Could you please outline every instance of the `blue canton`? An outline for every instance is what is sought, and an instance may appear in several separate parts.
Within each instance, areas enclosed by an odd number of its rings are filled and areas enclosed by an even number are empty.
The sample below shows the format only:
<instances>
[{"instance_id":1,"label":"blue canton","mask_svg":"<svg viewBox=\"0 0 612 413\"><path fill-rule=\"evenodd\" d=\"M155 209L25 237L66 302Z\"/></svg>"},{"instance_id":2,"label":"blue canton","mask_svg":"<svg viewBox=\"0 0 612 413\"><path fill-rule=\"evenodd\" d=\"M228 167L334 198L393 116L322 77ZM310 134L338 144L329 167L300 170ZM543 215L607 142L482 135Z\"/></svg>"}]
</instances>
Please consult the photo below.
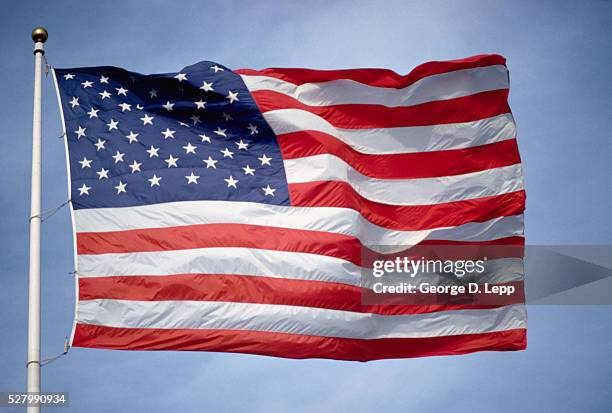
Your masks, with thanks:
<instances>
[{"instance_id":1,"label":"blue canton","mask_svg":"<svg viewBox=\"0 0 612 413\"><path fill-rule=\"evenodd\" d=\"M185 68L178 73L150 75L144 75L113 67L56 69L55 74L61 100L69 155L72 205L76 209L133 206L165 202L199 200L245 201L289 206L288 188L280 148L274 134L263 117L241 77L229 69L213 62L204 61Z\"/></svg>"}]
</instances>

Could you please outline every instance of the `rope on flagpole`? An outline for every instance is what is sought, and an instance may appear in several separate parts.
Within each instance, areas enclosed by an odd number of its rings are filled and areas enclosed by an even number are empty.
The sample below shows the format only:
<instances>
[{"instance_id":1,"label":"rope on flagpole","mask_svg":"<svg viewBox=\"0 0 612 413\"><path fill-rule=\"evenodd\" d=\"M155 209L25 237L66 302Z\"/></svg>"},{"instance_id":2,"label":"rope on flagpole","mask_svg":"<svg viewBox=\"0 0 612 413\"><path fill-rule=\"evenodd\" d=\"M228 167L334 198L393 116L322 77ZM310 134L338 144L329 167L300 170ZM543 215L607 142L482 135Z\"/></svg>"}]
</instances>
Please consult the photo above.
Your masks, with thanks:
<instances>
[{"instance_id":1,"label":"rope on flagpole","mask_svg":"<svg viewBox=\"0 0 612 413\"><path fill-rule=\"evenodd\" d=\"M68 354L69 351L71 347L70 346L68 340L68 336L65 337L64 346L64 351L56 356L43 359L39 362L40 361L30 361L26 364L26 368L30 365L28 364L36 363L40 365L40 367L43 367L51 363Z\"/></svg>"},{"instance_id":2,"label":"rope on flagpole","mask_svg":"<svg viewBox=\"0 0 612 413\"><path fill-rule=\"evenodd\" d=\"M43 55L44 65L45 65L44 68L45 77L48 77L49 73L49 71L51 67L48 63L47 59L45 55Z\"/></svg>"},{"instance_id":3,"label":"rope on flagpole","mask_svg":"<svg viewBox=\"0 0 612 413\"><path fill-rule=\"evenodd\" d=\"M54 215L71 201L70 200L69 198L68 200L59 205L59 206L42 211L40 214L34 215L29 218L29 222L36 218L40 218L42 223Z\"/></svg>"},{"instance_id":4,"label":"rope on flagpole","mask_svg":"<svg viewBox=\"0 0 612 413\"><path fill-rule=\"evenodd\" d=\"M54 69L54 66L49 64L46 56L43 55L44 62L45 66L44 69L45 77L48 77L48 75L51 69ZM57 135L57 139L62 139L66 137L66 133L62 132L58 137Z\"/></svg>"},{"instance_id":5,"label":"rope on flagpole","mask_svg":"<svg viewBox=\"0 0 612 413\"><path fill-rule=\"evenodd\" d=\"M46 55L43 55L44 65L44 69L45 77L48 77L49 74L52 69L54 69L54 66L50 64L49 63ZM66 135L63 131L58 137L57 135L57 139L62 139L66 137Z\"/></svg>"},{"instance_id":6,"label":"rope on flagpole","mask_svg":"<svg viewBox=\"0 0 612 413\"><path fill-rule=\"evenodd\" d=\"M69 350L70 350L70 346L68 341L68 337L66 335L64 343L64 351L58 355L53 357L43 359L40 363L41 367L45 366L57 360L62 357L67 355Z\"/></svg>"}]
</instances>

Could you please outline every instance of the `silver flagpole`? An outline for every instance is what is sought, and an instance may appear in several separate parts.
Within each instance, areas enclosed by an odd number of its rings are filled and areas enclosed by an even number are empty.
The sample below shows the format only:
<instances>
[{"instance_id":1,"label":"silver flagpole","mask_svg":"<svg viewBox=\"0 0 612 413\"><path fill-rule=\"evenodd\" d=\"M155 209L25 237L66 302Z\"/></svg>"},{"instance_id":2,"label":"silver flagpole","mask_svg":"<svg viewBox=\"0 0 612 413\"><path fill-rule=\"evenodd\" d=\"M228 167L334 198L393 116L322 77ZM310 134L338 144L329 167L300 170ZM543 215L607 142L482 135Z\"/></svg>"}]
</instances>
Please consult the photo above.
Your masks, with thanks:
<instances>
[{"instance_id":1,"label":"silver flagpole","mask_svg":"<svg viewBox=\"0 0 612 413\"><path fill-rule=\"evenodd\" d=\"M40 353L40 262L41 182L41 98L43 43L48 39L48 33L43 27L36 27L32 33L32 38L35 43L34 51L35 62L34 96L33 115L33 131L31 193L30 232L29 282L28 343L27 379L27 392L32 393L40 393ZM27 406L27 413L40 413L40 406Z\"/></svg>"}]
</instances>

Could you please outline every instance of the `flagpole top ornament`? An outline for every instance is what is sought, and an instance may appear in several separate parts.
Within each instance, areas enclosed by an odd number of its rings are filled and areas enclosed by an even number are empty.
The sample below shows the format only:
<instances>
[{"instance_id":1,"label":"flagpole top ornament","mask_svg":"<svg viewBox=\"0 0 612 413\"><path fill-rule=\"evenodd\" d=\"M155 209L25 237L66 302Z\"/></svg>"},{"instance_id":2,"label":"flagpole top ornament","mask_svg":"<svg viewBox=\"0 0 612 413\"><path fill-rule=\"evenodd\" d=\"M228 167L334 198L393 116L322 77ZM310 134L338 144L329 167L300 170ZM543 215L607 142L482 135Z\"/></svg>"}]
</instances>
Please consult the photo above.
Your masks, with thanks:
<instances>
[{"instance_id":1,"label":"flagpole top ornament","mask_svg":"<svg viewBox=\"0 0 612 413\"><path fill-rule=\"evenodd\" d=\"M32 38L35 43L39 43L37 42L44 43L48 38L48 33L46 29L40 26L35 28L32 32Z\"/></svg>"}]
</instances>

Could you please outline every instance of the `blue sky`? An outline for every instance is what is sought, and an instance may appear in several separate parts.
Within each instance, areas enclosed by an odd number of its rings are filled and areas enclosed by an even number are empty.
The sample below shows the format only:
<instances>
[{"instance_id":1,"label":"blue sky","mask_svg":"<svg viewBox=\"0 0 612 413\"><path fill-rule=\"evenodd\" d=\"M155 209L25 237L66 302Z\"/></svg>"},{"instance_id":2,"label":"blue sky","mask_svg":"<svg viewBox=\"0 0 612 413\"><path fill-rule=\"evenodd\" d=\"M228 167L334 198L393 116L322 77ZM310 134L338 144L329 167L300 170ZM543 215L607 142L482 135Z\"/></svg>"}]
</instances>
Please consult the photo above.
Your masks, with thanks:
<instances>
[{"instance_id":1,"label":"blue sky","mask_svg":"<svg viewBox=\"0 0 612 413\"><path fill-rule=\"evenodd\" d=\"M178 1L4 2L0 19L0 119L2 142L0 153L0 227L4 235L0 271L0 392L25 389L28 235L33 59L30 29L42 23L51 33L46 46L49 63L58 67L114 65L143 73L174 72L199 60L214 60L232 68L282 66L324 68L385 67L404 74L420 63L486 53L505 54L511 74L510 102L518 125L518 139L524 164L528 199L526 218L527 241L531 244L612 244L612 165L612 135L608 126L612 115L612 2L597 0L574 1L502 1L297 2ZM442 410L465 411L609 412L612 408L612 363L609 352L612 341L612 306L561 307L537 306L529 308L529 350L515 353L480 353L467 356L384 361L365 364L316 360L298 361L221 353L131 352L72 349L68 357L43 368L43 389L50 391L70 391L72 406L68 411L183 411L300 411L367 412L372 410L437 412ZM43 356L60 353L64 336L70 332L73 311L72 246L69 213L65 208L43 225L42 261L43 267ZM43 82L43 209L59 205L67 199L64 152L60 120L51 77Z\"/></svg>"}]
</instances>

